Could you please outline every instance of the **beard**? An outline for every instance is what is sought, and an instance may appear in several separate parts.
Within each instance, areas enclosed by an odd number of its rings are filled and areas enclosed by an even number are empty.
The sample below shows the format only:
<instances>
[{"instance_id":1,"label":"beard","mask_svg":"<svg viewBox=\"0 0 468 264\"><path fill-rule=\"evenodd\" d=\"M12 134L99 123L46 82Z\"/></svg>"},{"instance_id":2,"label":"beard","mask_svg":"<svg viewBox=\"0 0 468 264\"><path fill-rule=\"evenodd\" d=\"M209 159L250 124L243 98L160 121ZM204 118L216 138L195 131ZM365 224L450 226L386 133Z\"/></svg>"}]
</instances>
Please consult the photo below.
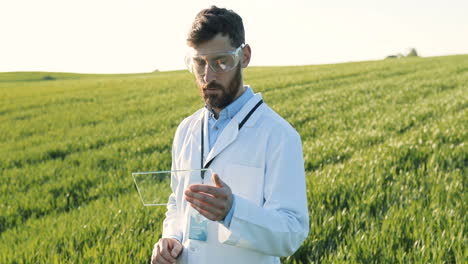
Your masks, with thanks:
<instances>
[{"instance_id":1,"label":"beard","mask_svg":"<svg viewBox=\"0 0 468 264\"><path fill-rule=\"evenodd\" d=\"M235 70L236 72L233 78L227 87L213 81L209 83L205 84L199 84L200 91L204 101L206 105L212 108L222 109L226 107L234 101L234 99L239 91L242 77L241 74L241 68L239 64ZM208 89L215 89L220 92L214 93L208 93L206 90Z\"/></svg>"}]
</instances>

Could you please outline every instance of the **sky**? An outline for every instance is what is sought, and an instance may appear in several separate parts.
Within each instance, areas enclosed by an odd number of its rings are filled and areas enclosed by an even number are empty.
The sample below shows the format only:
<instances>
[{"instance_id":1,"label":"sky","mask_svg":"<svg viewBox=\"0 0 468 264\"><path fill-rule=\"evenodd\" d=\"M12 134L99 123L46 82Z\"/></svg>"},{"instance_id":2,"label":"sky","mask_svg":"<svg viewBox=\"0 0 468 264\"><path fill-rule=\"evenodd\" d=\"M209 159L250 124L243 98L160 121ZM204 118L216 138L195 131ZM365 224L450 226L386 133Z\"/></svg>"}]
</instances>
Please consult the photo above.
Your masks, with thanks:
<instances>
[{"instance_id":1,"label":"sky","mask_svg":"<svg viewBox=\"0 0 468 264\"><path fill-rule=\"evenodd\" d=\"M324 64L382 59L391 54L407 53L410 48L415 48L422 57L458 54L468 54L468 0L326 0L238 0L234 1L176 0L20 0L0 0L0 72L19 71L40 71L94 73L133 73L185 69L184 58L187 51L186 39L189 28L196 14L202 9L215 5L234 10L243 18L247 42L252 48L251 65L256 66Z\"/></svg>"}]
</instances>

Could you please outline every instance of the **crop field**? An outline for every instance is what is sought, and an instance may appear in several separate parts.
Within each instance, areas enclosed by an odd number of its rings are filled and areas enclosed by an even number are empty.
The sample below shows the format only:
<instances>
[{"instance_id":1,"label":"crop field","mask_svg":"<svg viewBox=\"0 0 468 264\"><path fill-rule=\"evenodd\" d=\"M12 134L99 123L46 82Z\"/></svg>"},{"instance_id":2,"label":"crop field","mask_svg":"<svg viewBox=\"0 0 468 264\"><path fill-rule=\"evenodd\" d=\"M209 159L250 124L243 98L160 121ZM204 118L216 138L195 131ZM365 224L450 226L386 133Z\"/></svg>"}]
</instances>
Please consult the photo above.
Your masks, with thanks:
<instances>
[{"instance_id":1,"label":"crop field","mask_svg":"<svg viewBox=\"0 0 468 264\"><path fill-rule=\"evenodd\" d=\"M255 92L261 92L266 103L293 125L301 135L304 153L310 220L310 236L293 256L281 259L286 263L468 263L468 199L467 195L468 153L468 55L396 59L338 64L288 67L251 67L244 72L246 84L250 84ZM104 75L39 72L0 74L0 263L147 263L154 244L160 238L165 207L143 207L133 182L132 172L170 170L172 140L176 128L181 120L203 106L193 76L184 71L137 74Z\"/></svg>"}]
</instances>

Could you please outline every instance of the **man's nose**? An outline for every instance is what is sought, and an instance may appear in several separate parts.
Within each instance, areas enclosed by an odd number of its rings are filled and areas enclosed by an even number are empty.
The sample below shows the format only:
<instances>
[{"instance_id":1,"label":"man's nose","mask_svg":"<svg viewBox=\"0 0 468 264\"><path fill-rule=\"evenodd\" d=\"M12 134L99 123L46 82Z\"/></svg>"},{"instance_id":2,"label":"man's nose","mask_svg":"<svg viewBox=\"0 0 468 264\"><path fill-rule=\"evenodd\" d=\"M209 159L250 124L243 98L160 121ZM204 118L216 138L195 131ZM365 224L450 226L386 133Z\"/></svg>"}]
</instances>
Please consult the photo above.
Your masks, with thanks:
<instances>
[{"instance_id":1,"label":"man's nose","mask_svg":"<svg viewBox=\"0 0 468 264\"><path fill-rule=\"evenodd\" d=\"M216 74L211 68L208 64L207 64L205 68L205 73L203 77L205 83L209 83L216 80Z\"/></svg>"}]
</instances>

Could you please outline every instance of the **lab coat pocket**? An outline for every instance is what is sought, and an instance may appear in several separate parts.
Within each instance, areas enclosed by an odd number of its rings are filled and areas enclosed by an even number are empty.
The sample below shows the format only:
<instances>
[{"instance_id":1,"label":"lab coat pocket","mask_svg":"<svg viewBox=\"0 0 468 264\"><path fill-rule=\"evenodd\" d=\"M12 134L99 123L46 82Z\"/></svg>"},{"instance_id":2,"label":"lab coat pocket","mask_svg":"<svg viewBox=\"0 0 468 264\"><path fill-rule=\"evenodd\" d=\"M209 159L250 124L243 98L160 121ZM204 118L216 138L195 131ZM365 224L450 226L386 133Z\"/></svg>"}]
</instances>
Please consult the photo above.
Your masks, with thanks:
<instances>
[{"instance_id":1,"label":"lab coat pocket","mask_svg":"<svg viewBox=\"0 0 468 264\"><path fill-rule=\"evenodd\" d=\"M229 185L231 189L233 194L240 196L255 203L260 206L263 204L263 185L264 177L262 168L233 164L227 166L225 173L226 177L224 181Z\"/></svg>"}]
</instances>

